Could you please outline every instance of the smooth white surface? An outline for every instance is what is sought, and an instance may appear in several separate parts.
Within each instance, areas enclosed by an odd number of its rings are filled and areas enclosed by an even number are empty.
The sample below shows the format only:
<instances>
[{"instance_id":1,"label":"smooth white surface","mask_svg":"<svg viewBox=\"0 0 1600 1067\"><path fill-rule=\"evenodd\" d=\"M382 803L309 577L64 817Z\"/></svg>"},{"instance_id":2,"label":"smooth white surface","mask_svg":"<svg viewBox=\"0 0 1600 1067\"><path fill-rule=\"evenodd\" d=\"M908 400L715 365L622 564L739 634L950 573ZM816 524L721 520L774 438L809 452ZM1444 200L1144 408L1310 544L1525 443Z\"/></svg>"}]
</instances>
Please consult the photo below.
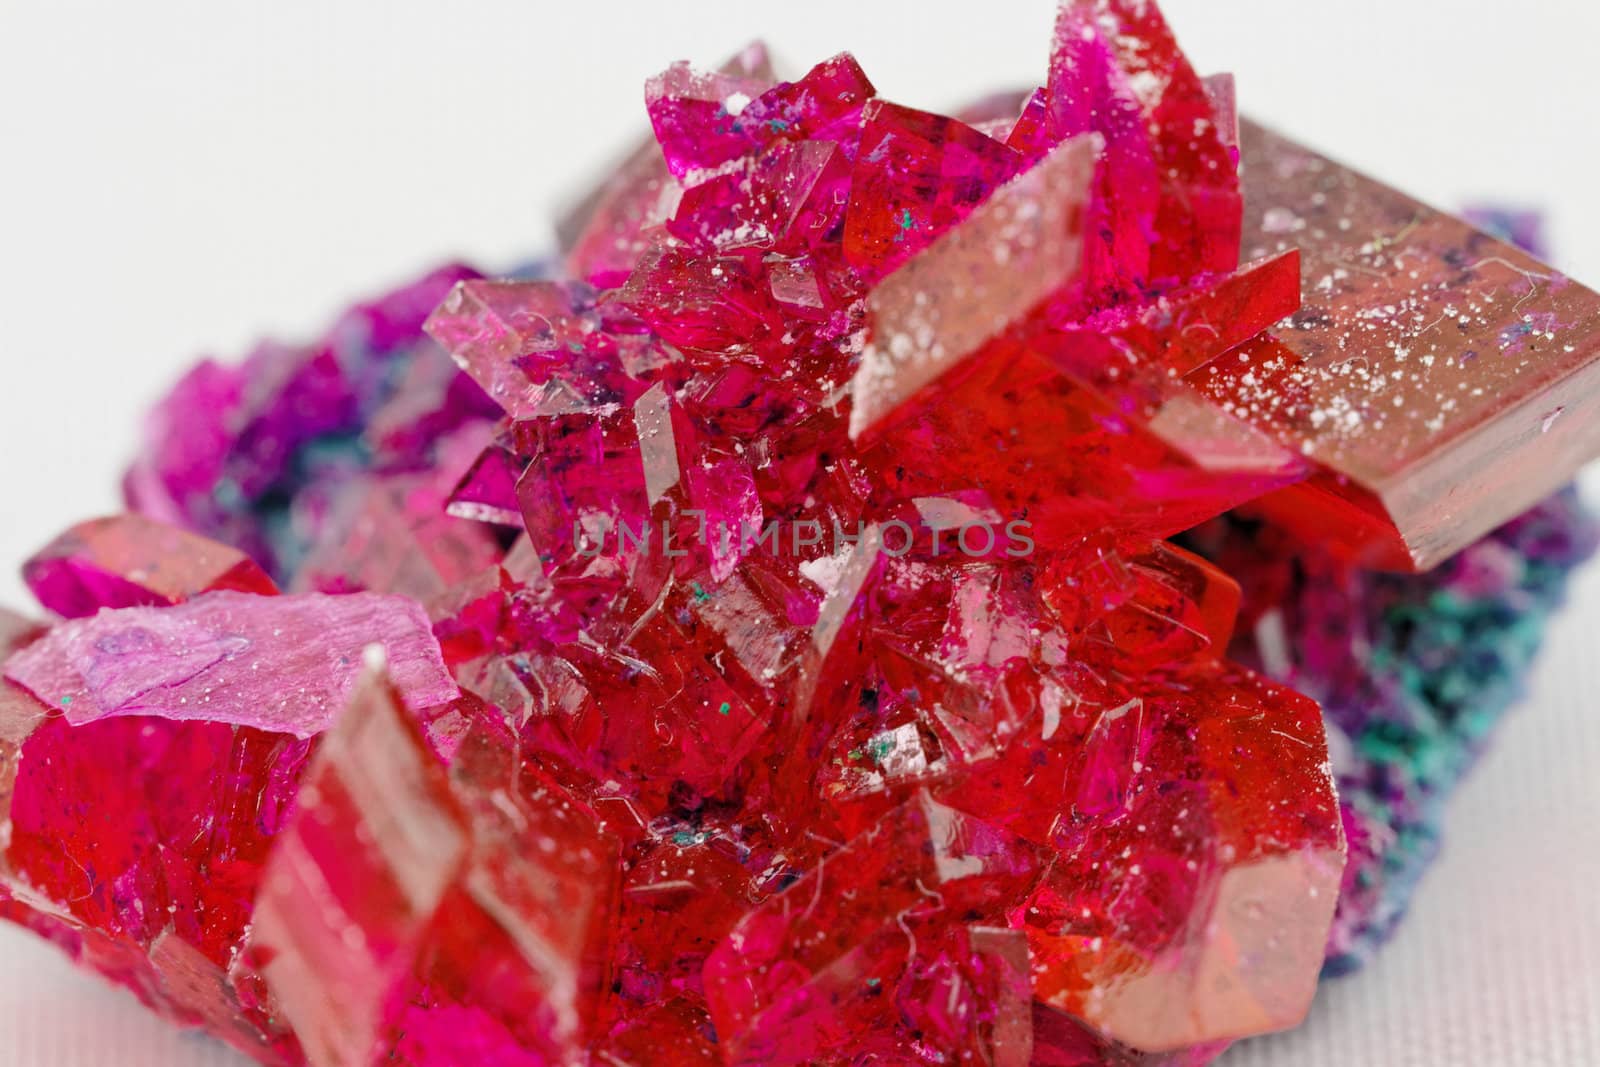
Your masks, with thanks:
<instances>
[{"instance_id":1,"label":"smooth white surface","mask_svg":"<svg viewBox=\"0 0 1600 1067\"><path fill-rule=\"evenodd\" d=\"M28 604L11 567L72 520L116 508L116 475L136 439L136 414L200 353L236 356L258 334L306 335L344 303L454 254L497 268L542 245L551 208L643 126L642 79L676 57L713 63L751 37L764 36L793 69L850 47L885 94L910 105L944 108L993 87L1041 80L1053 7L1048 0L886 2L882 0L696 0L692 3L504 2L250 5L172 0L89 3L0 0L0 564L0 602ZM1454 808L1444 858L1426 881L1403 933L1367 973L1326 987L1306 1028L1232 1052L1228 1064L1556 1067L1600 1063L1600 922L1592 902L1600 877L1600 716L1593 711L1595 634L1600 627L1600 570L1589 571L1545 654L1531 692ZM1583 2L1168 0L1166 11L1202 70L1234 70L1246 111L1442 206L1490 197L1537 203L1551 212L1560 267L1600 285L1599 145L1588 121L1600 96L1600 7ZM206 1040L173 1032L122 994L78 974L23 934L0 929L0 1063L20 1067L195 1067L239 1062Z\"/></svg>"}]
</instances>

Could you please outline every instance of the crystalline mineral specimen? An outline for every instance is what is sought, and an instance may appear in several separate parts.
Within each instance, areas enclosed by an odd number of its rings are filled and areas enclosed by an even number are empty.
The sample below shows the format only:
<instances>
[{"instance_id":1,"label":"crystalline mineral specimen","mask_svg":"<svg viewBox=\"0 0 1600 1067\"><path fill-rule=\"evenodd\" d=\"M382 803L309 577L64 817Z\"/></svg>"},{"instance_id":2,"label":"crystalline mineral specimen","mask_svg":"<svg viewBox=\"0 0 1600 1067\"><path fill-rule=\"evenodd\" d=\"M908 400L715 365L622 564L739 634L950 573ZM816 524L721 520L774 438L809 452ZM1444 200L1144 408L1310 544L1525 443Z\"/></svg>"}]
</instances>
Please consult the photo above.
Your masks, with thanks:
<instances>
[{"instance_id":1,"label":"crystalline mineral specimen","mask_svg":"<svg viewBox=\"0 0 1600 1067\"><path fill-rule=\"evenodd\" d=\"M200 720L271 729L308 738L331 724L354 680L362 650L375 644L397 659L396 680L414 708L447 703L457 690L445 671L426 617L418 606L401 598L368 593L337 597L314 594L270 598L219 590L166 609L134 608L101 611L91 618L64 622L5 663L5 676L60 712L69 725L80 726L110 717L147 715L175 721Z\"/></svg>"},{"instance_id":2,"label":"crystalline mineral specimen","mask_svg":"<svg viewBox=\"0 0 1600 1067\"><path fill-rule=\"evenodd\" d=\"M1186 536L1239 577L1245 588L1243 623L1231 649L1240 659L1318 699L1327 721L1350 855L1328 949L1327 972L1340 974L1362 964L1395 928L1419 877L1438 850L1445 801L1513 699L1538 647L1546 619L1562 600L1567 573L1594 553L1600 530L1569 489L1509 522L1424 575L1365 572L1325 545L1302 540L1256 516L1232 515Z\"/></svg>"},{"instance_id":3,"label":"crystalline mineral specimen","mask_svg":"<svg viewBox=\"0 0 1600 1067\"><path fill-rule=\"evenodd\" d=\"M593 813L518 758L515 742L497 721L470 712L466 732L447 772L398 693L382 674L366 678L307 773L298 809L279 839L259 897L251 950L312 1062L332 1064L445 1063L541 1064L567 1062L584 1039L603 976L619 850Z\"/></svg>"},{"instance_id":4,"label":"crystalline mineral specimen","mask_svg":"<svg viewBox=\"0 0 1600 1067\"><path fill-rule=\"evenodd\" d=\"M0 682L4 747L0 871L6 879L7 912L180 1021L200 1023L266 1062L295 1062L294 1041L260 997L259 980L240 959L263 866L295 796L308 754L348 696L365 648L377 643L391 654L411 708L419 712L458 698L423 613L400 598L380 595L284 597L196 589L194 598L169 608L129 607L60 623L40 637L23 630ZM147 548L193 544L151 523ZM138 571L130 569L107 586L119 596ZM200 559L226 556L220 545L201 545Z\"/></svg>"},{"instance_id":5,"label":"crystalline mineral specimen","mask_svg":"<svg viewBox=\"0 0 1600 1067\"><path fill-rule=\"evenodd\" d=\"M1589 398L1593 294L1439 214L1237 120L1231 81L1197 75L1150 3L1074 0L1062 6L1046 86L947 118L884 100L848 53L783 82L756 47L709 73L679 63L645 87L654 136L565 222L562 268L503 280L452 267L352 312L313 346L263 345L240 366L202 363L159 408L125 489L132 514L75 526L25 566L49 623L0 616L0 908L181 1022L201 1024L267 1064L375 1064L1204 1064L1234 1040L1297 1023L1321 971L1392 920L1384 889L1414 871L1378 834L1420 826L1432 779L1386 809L1384 744L1417 750L1439 732L1474 729L1472 684L1423 641L1397 642L1417 592L1374 596L1373 564L1435 571L1461 598L1461 630L1488 649L1511 624L1494 613L1510 594L1543 599L1587 543L1534 515L1479 541L1570 475L1591 444L1560 412ZM1332 614L1397 644L1387 666L1310 636ZM1399 692L1420 671L1428 716L1363 694ZM1360 593L1327 607L1317 573ZM1314 525L1316 551L1284 546ZM1470 504L1429 505L1445 485Z\"/></svg>"},{"instance_id":6,"label":"crystalline mineral specimen","mask_svg":"<svg viewBox=\"0 0 1600 1067\"><path fill-rule=\"evenodd\" d=\"M69 619L93 614L102 608L175 603L203 591L231 589L242 592L272 594L278 590L252 559L239 551L132 513L79 523L23 564L23 577L43 607Z\"/></svg>"},{"instance_id":7,"label":"crystalline mineral specimen","mask_svg":"<svg viewBox=\"0 0 1600 1067\"><path fill-rule=\"evenodd\" d=\"M1567 575L1596 550L1600 529L1570 488L1518 516L1427 573L1412 575L1370 571L1351 559L1345 546L1300 537L1257 512L1232 514L1186 534L1183 538L1223 566L1245 586L1241 624L1231 647L1237 658L1319 699L1328 725L1350 854L1328 950L1326 973L1343 973L1362 964L1395 928L1422 873L1438 850L1446 799L1512 701L1540 643L1545 620L1563 599ZM1469 216L1533 251L1540 250L1538 219L1527 214L1480 208Z\"/></svg>"},{"instance_id":8,"label":"crystalline mineral specimen","mask_svg":"<svg viewBox=\"0 0 1600 1067\"><path fill-rule=\"evenodd\" d=\"M1590 410L1600 373L1595 336L1600 323L1600 297L1516 248L1249 123L1243 136L1247 255L1297 246L1304 260L1306 303L1277 329L1276 343L1260 342L1236 364L1208 368L1201 386L1231 410L1288 442L1317 464L1314 478L1263 504L1286 526L1334 537L1365 562L1402 570L1429 568L1563 486L1571 470L1600 447Z\"/></svg>"}]
</instances>

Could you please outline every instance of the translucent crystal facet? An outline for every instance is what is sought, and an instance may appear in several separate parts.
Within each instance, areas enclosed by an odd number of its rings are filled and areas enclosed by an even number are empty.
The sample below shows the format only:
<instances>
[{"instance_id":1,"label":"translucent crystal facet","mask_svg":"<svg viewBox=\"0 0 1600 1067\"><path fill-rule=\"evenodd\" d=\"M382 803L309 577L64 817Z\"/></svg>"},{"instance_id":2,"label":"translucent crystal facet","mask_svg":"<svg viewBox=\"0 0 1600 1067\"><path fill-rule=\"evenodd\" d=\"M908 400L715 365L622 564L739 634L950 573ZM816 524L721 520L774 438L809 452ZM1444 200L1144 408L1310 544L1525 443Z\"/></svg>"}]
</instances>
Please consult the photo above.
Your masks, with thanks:
<instances>
[{"instance_id":1,"label":"translucent crystal facet","mask_svg":"<svg viewBox=\"0 0 1600 1067\"><path fill-rule=\"evenodd\" d=\"M300 1067L885 1063L1199 1067L1236 1040L1297 1023L1323 966L1344 967L1396 913L1388 885L1414 868L1386 833L1415 833L1479 720L1464 695L1494 673L1507 600L1541 609L1592 539L1558 504L1469 547L1588 456L1592 294L1464 226L1239 120L1231 79L1197 74L1150 2L1074 0L1062 4L1042 85L943 116L884 99L847 52L787 81L755 46L713 71L675 63L645 86L648 140L562 222L562 257L500 280L451 266L352 310L310 345L264 343L239 364L202 363L159 406L124 491L133 513L74 526L24 566L48 622L0 614L0 909L184 1024L201 1024L265 1063ZM1426 566L1468 545L1431 583L1374 576L1370 564ZM1470 665L1454 664L1447 635L1471 642Z\"/></svg>"}]
</instances>

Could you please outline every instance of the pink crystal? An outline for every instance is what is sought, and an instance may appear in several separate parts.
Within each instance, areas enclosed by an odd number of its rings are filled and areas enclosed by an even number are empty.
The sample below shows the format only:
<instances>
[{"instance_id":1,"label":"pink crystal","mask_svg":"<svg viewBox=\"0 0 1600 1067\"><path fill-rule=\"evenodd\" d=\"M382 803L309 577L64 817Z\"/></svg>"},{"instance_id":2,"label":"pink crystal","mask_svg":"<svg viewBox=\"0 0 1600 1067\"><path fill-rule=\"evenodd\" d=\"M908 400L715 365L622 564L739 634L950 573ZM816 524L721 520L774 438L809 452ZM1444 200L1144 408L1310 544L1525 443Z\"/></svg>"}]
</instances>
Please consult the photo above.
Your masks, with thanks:
<instances>
[{"instance_id":1,"label":"pink crystal","mask_svg":"<svg viewBox=\"0 0 1600 1067\"><path fill-rule=\"evenodd\" d=\"M1017 1029L1026 1037L1029 1005L1025 945L1018 960L980 951L984 938L1006 938L1005 908L1037 876L1038 854L1011 836L922 796L913 799L765 905L747 914L706 961L706 982L725 1062L732 1064L803 1064L835 1062L847 1056L897 1056L922 1050L958 1062L1027 1063L1027 1047L1015 1047Z\"/></svg>"},{"instance_id":2,"label":"pink crystal","mask_svg":"<svg viewBox=\"0 0 1600 1067\"><path fill-rule=\"evenodd\" d=\"M137 515L127 514L79 523L23 564L23 577L43 606L68 618L90 615L103 608L176 603L203 592L225 590L271 595L277 591L271 580L249 557L234 549Z\"/></svg>"},{"instance_id":3,"label":"pink crystal","mask_svg":"<svg viewBox=\"0 0 1600 1067\"><path fill-rule=\"evenodd\" d=\"M1248 214L1245 238L1254 255L1298 245L1306 262L1307 307L1276 329L1277 340L1252 344L1248 362L1207 368L1193 377L1213 398L1313 460L1318 469L1312 481L1266 502L1275 518L1292 529L1340 543L1355 559L1397 570L1427 569L1552 493L1600 446L1591 412L1600 370L1600 297L1509 245L1254 124L1244 125Z\"/></svg>"},{"instance_id":4,"label":"pink crystal","mask_svg":"<svg viewBox=\"0 0 1600 1067\"><path fill-rule=\"evenodd\" d=\"M331 724L361 668L363 649L376 644L385 650L397 687L410 707L420 709L450 701L457 690L444 668L427 619L414 603L399 597L366 593L335 597L315 594L276 597L218 591L166 608L136 607L102 611L94 617L64 622L5 663L5 678L26 688L76 727L110 717L153 716L174 720L228 723L309 738Z\"/></svg>"},{"instance_id":5,"label":"pink crystal","mask_svg":"<svg viewBox=\"0 0 1600 1067\"><path fill-rule=\"evenodd\" d=\"M645 105L657 140L634 152L567 225L566 277L489 281L450 269L350 314L310 346L263 346L238 368L207 365L164 408L128 496L145 514L226 540L232 550L142 520L87 526L30 566L46 605L79 617L39 629L0 618L0 908L183 1022L200 1022L265 1062L366 1066L879 1062L1203 1065L1234 1039L1296 1023L1317 977L1346 849L1318 708L1227 661L1240 588L1219 570L1162 539L1251 500L1353 549L1399 538L1417 560L1465 535L1482 515L1427 525L1416 493L1505 439L1540 397L1579 401L1584 356L1513 378L1512 411L1475 407L1449 434L1449 457L1412 450L1403 419L1345 449L1347 431L1317 423L1320 349L1404 283L1389 263L1359 292L1301 312L1301 263L1286 214L1312 192L1348 192L1361 239L1447 261L1478 240L1313 158L1246 129L1253 166L1250 241L1241 240L1240 134L1231 81L1200 78L1180 52L1155 6L1133 0L1074 0L1062 6L1046 85L945 117L888 102L844 53L783 82L749 51L713 73L678 64L649 82ZM1574 323L1497 324L1504 355L1530 361L1558 327L1580 327L1591 295L1552 277L1525 278L1541 314L1576 309ZM1546 445L1530 449L1564 475L1588 437L1546 413ZM286 597L225 590L249 553L292 591ZM1344 238L1307 234L1314 276Z\"/></svg>"},{"instance_id":6,"label":"pink crystal","mask_svg":"<svg viewBox=\"0 0 1600 1067\"><path fill-rule=\"evenodd\" d=\"M475 721L445 770L408 716L399 696L380 675L361 682L308 776L299 810L279 840L261 892L251 950L313 1062L320 1065L474 1063L521 1065L576 1063L596 1017L617 868L616 852L591 813L531 767L520 766L511 742L487 716Z\"/></svg>"}]
</instances>

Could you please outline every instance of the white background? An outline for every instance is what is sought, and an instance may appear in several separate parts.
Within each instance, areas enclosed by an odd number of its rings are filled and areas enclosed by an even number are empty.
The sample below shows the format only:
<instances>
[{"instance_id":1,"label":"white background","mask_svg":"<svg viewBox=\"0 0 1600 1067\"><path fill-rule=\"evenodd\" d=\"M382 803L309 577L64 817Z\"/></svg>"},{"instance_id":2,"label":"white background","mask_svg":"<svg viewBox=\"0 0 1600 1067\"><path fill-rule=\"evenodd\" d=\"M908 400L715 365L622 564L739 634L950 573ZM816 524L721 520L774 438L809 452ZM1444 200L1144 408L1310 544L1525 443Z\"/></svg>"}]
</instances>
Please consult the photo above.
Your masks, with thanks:
<instances>
[{"instance_id":1,"label":"white background","mask_svg":"<svg viewBox=\"0 0 1600 1067\"><path fill-rule=\"evenodd\" d=\"M552 208L643 126L642 80L674 58L714 63L750 37L764 36L793 70L850 47L884 94L910 105L944 109L989 88L1043 79L1052 11L1048 1L718 0L714 2L284 3L0 0L0 601L27 604L12 565L71 521L116 507L115 479L136 438L136 414L200 353L235 356L260 332L302 337L344 304L454 254L499 268L542 246ZM1328 986L1302 1031L1240 1048L1228 1065L1600 1065L1600 784L1600 716L1593 679L1600 569L1589 571L1544 657L1528 698L1454 808L1446 853L1418 895L1415 914L1386 954L1363 975ZM1339 0L1168 0L1166 11L1201 71L1234 70L1244 110L1442 206L1490 196L1540 204L1551 211L1560 267L1600 285L1599 147L1590 121L1600 103L1600 7L1577 0ZM0 1063L23 1067L193 1067L237 1061L205 1040L167 1029L126 997L78 974L20 933L0 929Z\"/></svg>"}]
</instances>

